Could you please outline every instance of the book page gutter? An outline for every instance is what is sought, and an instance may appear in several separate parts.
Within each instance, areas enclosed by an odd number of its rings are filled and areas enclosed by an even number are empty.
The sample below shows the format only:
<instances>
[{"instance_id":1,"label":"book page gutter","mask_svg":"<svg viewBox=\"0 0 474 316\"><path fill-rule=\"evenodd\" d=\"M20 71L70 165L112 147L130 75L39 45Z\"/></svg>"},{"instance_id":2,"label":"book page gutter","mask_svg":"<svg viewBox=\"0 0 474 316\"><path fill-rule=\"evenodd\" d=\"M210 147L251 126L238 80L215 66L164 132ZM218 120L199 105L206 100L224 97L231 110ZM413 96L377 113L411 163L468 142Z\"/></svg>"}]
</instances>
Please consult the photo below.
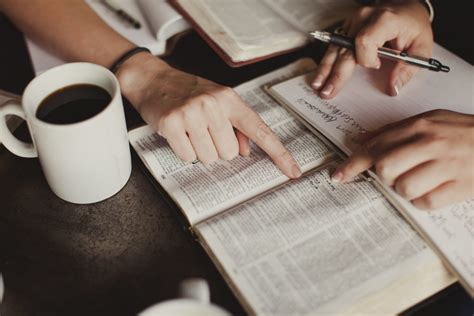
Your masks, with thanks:
<instances>
[{"instance_id":1,"label":"book page gutter","mask_svg":"<svg viewBox=\"0 0 474 316\"><path fill-rule=\"evenodd\" d=\"M308 85L311 75L303 75L272 87L271 91L310 123L348 155L360 145L361 141L359 137L361 131L374 130L384 125L433 109L445 109L470 114L474 113L472 82L473 82L473 66L462 60L436 44L433 55L451 67L451 72L447 74L430 72L422 69L401 92L397 97L387 96L384 92L386 73L357 69L345 88L333 100L321 100ZM459 274L463 284L472 296L474 292L474 201L471 200L439 210L428 212L419 211L389 188L386 188L403 207L410 219L415 221L419 229L423 231L446 257L454 270Z\"/></svg>"}]
</instances>

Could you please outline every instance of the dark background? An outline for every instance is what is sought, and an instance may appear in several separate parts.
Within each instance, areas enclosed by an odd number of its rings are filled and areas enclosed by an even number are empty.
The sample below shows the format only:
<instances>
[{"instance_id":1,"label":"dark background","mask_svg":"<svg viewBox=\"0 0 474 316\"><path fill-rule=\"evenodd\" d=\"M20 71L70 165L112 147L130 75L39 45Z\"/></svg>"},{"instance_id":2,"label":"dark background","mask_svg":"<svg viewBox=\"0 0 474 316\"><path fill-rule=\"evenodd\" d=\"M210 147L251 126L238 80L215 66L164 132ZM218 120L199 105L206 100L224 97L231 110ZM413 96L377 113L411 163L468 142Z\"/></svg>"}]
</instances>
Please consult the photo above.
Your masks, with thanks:
<instances>
[{"instance_id":1,"label":"dark background","mask_svg":"<svg viewBox=\"0 0 474 316\"><path fill-rule=\"evenodd\" d=\"M104 202L86 206L71 205L60 200L51 193L44 179L37 159L22 159L12 155L0 146L0 270L4 275L7 291L0 311L1 315L131 315L158 301L175 297L177 284L185 277L202 276L210 282L213 301L236 314L244 314L243 310L204 252L185 228L174 206L170 205L140 168L141 164L135 157L131 179L124 190L116 196ZM301 57L310 56L318 60L325 48L317 43L297 52L238 69L229 68L196 34L191 33L179 41L172 55L165 59L173 66L223 84L233 86L286 64ZM472 17L474 1L440 1L435 2L435 20L433 26L436 41L472 64L474 60L473 47ZM0 15L0 89L20 94L34 75L22 35L4 16ZM405 313L411 315L473 315L472 302L460 285L455 284ZM140 124L140 118L130 106L126 105L128 127ZM24 126L18 133L26 134Z\"/></svg>"}]
</instances>

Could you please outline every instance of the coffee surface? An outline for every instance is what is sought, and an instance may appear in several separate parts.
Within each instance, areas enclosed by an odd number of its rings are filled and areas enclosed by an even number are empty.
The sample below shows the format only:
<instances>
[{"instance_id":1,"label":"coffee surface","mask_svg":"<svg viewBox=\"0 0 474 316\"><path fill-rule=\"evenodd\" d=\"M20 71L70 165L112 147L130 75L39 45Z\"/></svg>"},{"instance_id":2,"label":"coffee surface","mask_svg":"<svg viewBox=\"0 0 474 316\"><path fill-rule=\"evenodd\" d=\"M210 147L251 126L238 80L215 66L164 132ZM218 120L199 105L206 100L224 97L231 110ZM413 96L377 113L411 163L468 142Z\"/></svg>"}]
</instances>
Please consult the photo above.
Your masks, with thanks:
<instances>
[{"instance_id":1,"label":"coffee surface","mask_svg":"<svg viewBox=\"0 0 474 316\"><path fill-rule=\"evenodd\" d=\"M77 84L65 87L54 92L47 96L40 104L36 112L37 118L48 123L57 124L70 124L80 122L88 119L96 115L106 108L112 99L110 95L104 88L90 84Z\"/></svg>"}]
</instances>

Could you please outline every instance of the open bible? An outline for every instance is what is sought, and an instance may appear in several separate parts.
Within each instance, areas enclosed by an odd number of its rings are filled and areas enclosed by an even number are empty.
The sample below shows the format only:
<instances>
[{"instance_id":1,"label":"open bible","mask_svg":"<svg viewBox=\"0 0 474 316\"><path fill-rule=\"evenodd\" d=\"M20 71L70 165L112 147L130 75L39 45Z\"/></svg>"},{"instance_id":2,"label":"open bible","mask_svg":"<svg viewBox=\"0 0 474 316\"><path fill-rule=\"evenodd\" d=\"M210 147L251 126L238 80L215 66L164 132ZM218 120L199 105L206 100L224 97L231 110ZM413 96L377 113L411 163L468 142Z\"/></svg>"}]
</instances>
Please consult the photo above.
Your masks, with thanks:
<instances>
[{"instance_id":1,"label":"open bible","mask_svg":"<svg viewBox=\"0 0 474 316\"><path fill-rule=\"evenodd\" d=\"M258 0L170 0L172 4L188 21L194 28L229 65L235 67L248 64L296 49L304 45L309 41L308 32L325 28L344 18L357 7L357 3L352 0Z\"/></svg>"},{"instance_id":2,"label":"open bible","mask_svg":"<svg viewBox=\"0 0 474 316\"><path fill-rule=\"evenodd\" d=\"M340 161L333 143L305 126L309 122L291 114L266 93L265 87L272 86L276 89L289 82L285 80L307 73L315 67L313 60L303 59L278 70L236 87L237 92L264 120L276 133L298 162L304 173L301 179L289 181L260 149L253 145L250 157L238 157L231 161L219 161L210 165L183 163L172 151L164 139L147 126L138 128L129 132L130 142L152 175L174 201L186 218L191 229L247 311L252 314L282 315L320 313L371 313L396 314L408 308L456 281L456 276L448 270L432 248L433 242L424 239L393 205L376 181L360 177L348 184L333 184L329 176ZM467 213L472 204L458 206Z\"/></svg>"},{"instance_id":3,"label":"open bible","mask_svg":"<svg viewBox=\"0 0 474 316\"><path fill-rule=\"evenodd\" d=\"M109 0L113 3L116 3L122 9L129 14L141 24L140 28L136 29L129 24L118 17L115 12L111 11L105 3L101 0L86 0L86 3L112 28L126 38L138 46L147 47L155 55L164 55L173 48L175 35L182 33L192 28L181 15L174 10L166 0ZM64 61L50 53L27 38L27 44L35 71L38 74L50 68L64 63Z\"/></svg>"}]
</instances>

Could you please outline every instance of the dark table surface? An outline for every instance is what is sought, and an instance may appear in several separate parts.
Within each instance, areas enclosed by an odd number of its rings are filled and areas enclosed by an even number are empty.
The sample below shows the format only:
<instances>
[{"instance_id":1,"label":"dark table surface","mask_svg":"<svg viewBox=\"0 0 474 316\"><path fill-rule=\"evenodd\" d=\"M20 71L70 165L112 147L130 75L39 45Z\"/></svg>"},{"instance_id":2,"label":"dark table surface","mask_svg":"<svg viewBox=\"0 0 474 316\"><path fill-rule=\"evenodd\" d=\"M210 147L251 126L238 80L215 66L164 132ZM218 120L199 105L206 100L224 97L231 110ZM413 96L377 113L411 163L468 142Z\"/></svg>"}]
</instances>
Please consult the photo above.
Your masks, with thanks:
<instances>
[{"instance_id":1,"label":"dark table surface","mask_svg":"<svg viewBox=\"0 0 474 316\"><path fill-rule=\"evenodd\" d=\"M244 314L244 311L205 253L176 215L178 210L167 202L142 170L140 161L134 157L132 175L126 187L118 194L104 202L83 206L66 203L55 196L48 188L37 159L24 159L16 157L0 145L0 267L6 286L4 301L0 308L0 315L132 315L156 302L176 297L178 282L188 277L204 277L210 284L212 300L235 314ZM319 46L308 47L300 51L254 65L233 69L225 65L196 34L191 33L180 40L172 55L166 58L169 63L183 70L232 86L282 66L303 56L321 57L323 48ZM34 75L22 35L4 16L0 16L0 88L20 94ZM473 64L472 31L472 1L460 1L456 8L438 2L434 31L438 42ZM410 315L473 315L473 303L458 283L405 312ZM140 118L130 106L126 105L127 122L130 127L141 123ZM468 35L469 40L464 42L458 34ZM24 126L17 132L23 137L26 133Z\"/></svg>"}]
</instances>

